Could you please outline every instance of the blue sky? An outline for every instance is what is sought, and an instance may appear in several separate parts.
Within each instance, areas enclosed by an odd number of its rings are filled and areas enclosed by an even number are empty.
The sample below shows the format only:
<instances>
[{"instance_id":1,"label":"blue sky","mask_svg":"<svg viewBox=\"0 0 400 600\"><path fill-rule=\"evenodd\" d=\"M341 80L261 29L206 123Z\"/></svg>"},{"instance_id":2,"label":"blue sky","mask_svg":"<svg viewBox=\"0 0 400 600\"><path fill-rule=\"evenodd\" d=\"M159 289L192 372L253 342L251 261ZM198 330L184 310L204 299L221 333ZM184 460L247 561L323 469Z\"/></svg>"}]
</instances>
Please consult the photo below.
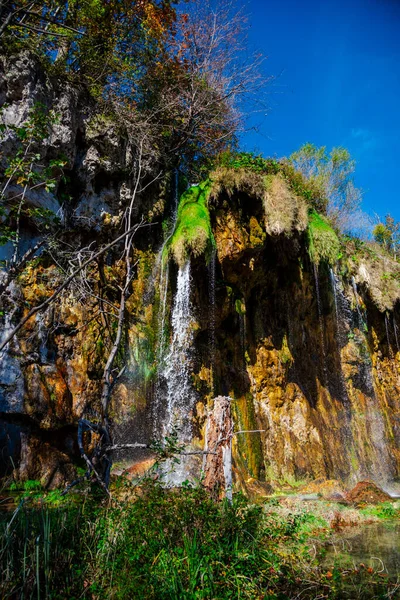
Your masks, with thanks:
<instances>
[{"instance_id":1,"label":"blue sky","mask_svg":"<svg viewBox=\"0 0 400 600\"><path fill-rule=\"evenodd\" d=\"M364 209L368 212L383 215L389 212L400 221L400 0L249 0L247 7L250 14L250 43L269 57L265 65L268 73L277 76L268 89L268 114L261 124L260 132L249 132L242 138L246 149L259 151L266 156L286 156L306 142L329 147L345 146L357 161L356 184L364 190Z\"/></svg>"}]
</instances>

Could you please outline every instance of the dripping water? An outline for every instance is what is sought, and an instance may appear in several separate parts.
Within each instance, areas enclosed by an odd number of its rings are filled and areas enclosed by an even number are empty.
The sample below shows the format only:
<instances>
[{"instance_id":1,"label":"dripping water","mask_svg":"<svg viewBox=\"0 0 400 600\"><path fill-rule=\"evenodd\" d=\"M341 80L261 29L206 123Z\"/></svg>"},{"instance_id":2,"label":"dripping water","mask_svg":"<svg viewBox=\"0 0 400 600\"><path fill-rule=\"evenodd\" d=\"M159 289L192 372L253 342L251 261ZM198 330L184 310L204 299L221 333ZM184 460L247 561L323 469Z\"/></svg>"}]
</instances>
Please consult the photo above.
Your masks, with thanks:
<instances>
[{"instance_id":1,"label":"dripping water","mask_svg":"<svg viewBox=\"0 0 400 600\"><path fill-rule=\"evenodd\" d=\"M171 342L160 377L164 383L165 394L164 399L159 397L159 407L163 401L165 408L165 416L161 431L163 437L169 436L172 432L176 432L178 445L189 445L192 438L192 429L191 414L196 402L195 394L191 384L191 376L193 353L193 331L194 318L191 300L191 284L190 261L187 261L184 266L179 268L177 279L177 287L173 305L171 320L172 332ZM178 485L188 478L188 459L181 459L180 465L166 463L163 467L163 471L167 484Z\"/></svg>"},{"instance_id":2,"label":"dripping water","mask_svg":"<svg viewBox=\"0 0 400 600\"><path fill-rule=\"evenodd\" d=\"M178 210L179 200L179 171L177 167L174 172L174 193L173 214L173 221L175 225Z\"/></svg>"},{"instance_id":3,"label":"dripping water","mask_svg":"<svg viewBox=\"0 0 400 600\"><path fill-rule=\"evenodd\" d=\"M318 313L321 344L322 353L323 357L323 368L325 379L326 381L327 377L326 356L324 338L324 325L322 311L322 305L321 301L319 284L318 271L316 264L314 262L313 266L316 294Z\"/></svg>"},{"instance_id":4,"label":"dripping water","mask_svg":"<svg viewBox=\"0 0 400 600\"><path fill-rule=\"evenodd\" d=\"M354 296L355 296L357 313L358 319L358 328L360 331L364 331L366 325L361 312L360 306L360 302L358 293L357 286L354 276L351 279Z\"/></svg>"},{"instance_id":5,"label":"dripping water","mask_svg":"<svg viewBox=\"0 0 400 600\"><path fill-rule=\"evenodd\" d=\"M332 268L330 268L330 277L332 286L334 301L335 310L336 322L336 330L338 333L339 327L339 321L338 308L337 289L335 276Z\"/></svg>"},{"instance_id":6,"label":"dripping water","mask_svg":"<svg viewBox=\"0 0 400 600\"><path fill-rule=\"evenodd\" d=\"M339 322L339 312L338 291L336 278L334 272L332 268L330 268L330 276L334 300L335 312L336 324L335 333L335 337L337 348L338 355L339 359L339 379L340 393L341 399L344 405L348 406L348 397L345 379L343 372L342 364L341 349L341 344Z\"/></svg>"},{"instance_id":7,"label":"dripping water","mask_svg":"<svg viewBox=\"0 0 400 600\"><path fill-rule=\"evenodd\" d=\"M215 375L214 371L215 369L216 347L216 250L214 249L212 253L209 268L209 302L210 306L209 315L209 343L210 361L211 383L211 389L213 396L215 392L214 383Z\"/></svg>"},{"instance_id":8,"label":"dripping water","mask_svg":"<svg viewBox=\"0 0 400 600\"><path fill-rule=\"evenodd\" d=\"M389 322L388 317L386 311L385 313L385 324L386 334L388 349L389 356L392 360L394 357L392 349L390 342L389 329Z\"/></svg>"},{"instance_id":9,"label":"dripping water","mask_svg":"<svg viewBox=\"0 0 400 600\"><path fill-rule=\"evenodd\" d=\"M169 280L169 263L164 264L164 262L161 253L161 268L159 284L159 288L160 304L158 316L158 330L159 334L158 345L158 364L161 365L163 360L165 345L165 325L167 309L168 282Z\"/></svg>"},{"instance_id":10,"label":"dripping water","mask_svg":"<svg viewBox=\"0 0 400 600\"><path fill-rule=\"evenodd\" d=\"M164 251L172 236L175 230L178 215L179 197L179 170L175 168L174 177L173 209L171 225L168 231L165 239L158 254L157 263L160 267L159 290L160 300L158 318L158 330L159 334L158 347L158 359L159 371L163 361L165 348L165 327L167 311L167 303L169 276L169 264L164 255Z\"/></svg>"},{"instance_id":11,"label":"dripping water","mask_svg":"<svg viewBox=\"0 0 400 600\"><path fill-rule=\"evenodd\" d=\"M393 315L393 328L395 337L397 352L400 352L400 349L398 335L398 329L394 314Z\"/></svg>"},{"instance_id":12,"label":"dripping water","mask_svg":"<svg viewBox=\"0 0 400 600\"><path fill-rule=\"evenodd\" d=\"M190 261L187 261L183 267L178 270L177 287L173 308L171 321L172 329L172 336L171 343L166 360L166 365L163 371L163 376L166 382L167 394L167 413L165 434L169 433L173 427L179 428L182 441L190 441L192 431L188 411L192 408L191 403L193 395L190 379L191 353L193 338L193 317L190 296L191 285L190 266Z\"/></svg>"}]
</instances>

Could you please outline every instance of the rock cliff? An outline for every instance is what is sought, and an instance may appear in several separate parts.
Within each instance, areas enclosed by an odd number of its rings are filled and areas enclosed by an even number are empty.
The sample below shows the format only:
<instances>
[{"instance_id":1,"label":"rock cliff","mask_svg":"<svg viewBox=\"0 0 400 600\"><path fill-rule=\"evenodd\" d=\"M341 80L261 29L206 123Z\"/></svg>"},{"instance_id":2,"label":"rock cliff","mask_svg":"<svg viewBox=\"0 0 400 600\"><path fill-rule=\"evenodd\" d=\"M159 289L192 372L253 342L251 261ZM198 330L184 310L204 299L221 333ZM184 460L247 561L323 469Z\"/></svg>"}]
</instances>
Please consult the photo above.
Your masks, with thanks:
<instances>
[{"instance_id":1,"label":"rock cliff","mask_svg":"<svg viewBox=\"0 0 400 600\"><path fill-rule=\"evenodd\" d=\"M139 231L135 241L135 274L127 301L123 344L118 361L126 368L113 390L112 409L114 439L125 443L148 442L169 432L166 424L178 421L186 436L185 442L199 449L204 446L208 411L216 395L230 396L235 429L233 441L235 483L245 489L255 481L276 484L308 479L339 479L349 483L368 478L389 486L399 478L400 458L400 355L398 337L400 286L400 265L378 248L354 240L340 241L330 227L280 173L259 174L231 168L214 171L198 194L185 195L177 212L174 205L179 187L168 173L143 190L134 206L134 216L153 225ZM78 462L77 423L81 417L95 419L100 412L101 376L112 336L98 302L111 307L123 269L117 252L109 252L98 268L87 271L91 292L72 284L46 312L35 315L0 357L0 390L2 474L12 471L21 479L39 479L50 487L72 479ZM90 108L90 101L77 91L46 78L29 55L0 60L0 98L3 105L2 161L17 151L16 127L25 121L34 102L41 102L59 114L41 151L41 161L64 156L66 165L53 190L32 192L26 199L27 205L49 209L61 216L60 236L73 246L101 243L117 235L122 211L133 191L132 151L127 137L114 121ZM2 336L36 303L50 295L64 276L55 254L48 250L26 265L8 288L2 303ZM45 235L26 219L20 232L23 250ZM114 457L126 467L148 459L143 452L125 452ZM2 246L2 259L10 259L11 245ZM151 182L158 165L148 166L148 177ZM17 191L8 187L9 199ZM173 374L165 364L175 365Z\"/></svg>"}]
</instances>

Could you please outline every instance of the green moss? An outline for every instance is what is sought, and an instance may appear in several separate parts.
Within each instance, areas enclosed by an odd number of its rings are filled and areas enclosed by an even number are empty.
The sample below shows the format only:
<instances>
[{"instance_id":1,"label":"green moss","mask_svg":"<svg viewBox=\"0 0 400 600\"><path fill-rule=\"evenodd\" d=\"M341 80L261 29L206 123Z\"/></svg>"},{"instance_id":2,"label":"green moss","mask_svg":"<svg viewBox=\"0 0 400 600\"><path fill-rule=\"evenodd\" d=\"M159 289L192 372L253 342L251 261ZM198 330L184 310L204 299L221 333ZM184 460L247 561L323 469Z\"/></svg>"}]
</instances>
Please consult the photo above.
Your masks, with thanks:
<instances>
[{"instance_id":1,"label":"green moss","mask_svg":"<svg viewBox=\"0 0 400 600\"><path fill-rule=\"evenodd\" d=\"M133 293L128 302L130 312L134 321L131 331L130 350L130 356L133 368L133 375L137 389L142 388L143 399L146 393L146 386L151 383L156 372L156 353L159 333L157 318L159 307L160 298L158 289L152 303L146 303L145 299L148 282L152 272L155 260L155 256L150 252L146 252L138 254L138 266L137 277L133 285Z\"/></svg>"},{"instance_id":2,"label":"green moss","mask_svg":"<svg viewBox=\"0 0 400 600\"><path fill-rule=\"evenodd\" d=\"M292 366L294 360L292 355L288 344L288 340L286 334L285 334L282 341L282 345L280 355L281 360L282 364L287 365L288 367Z\"/></svg>"},{"instance_id":3,"label":"green moss","mask_svg":"<svg viewBox=\"0 0 400 600\"><path fill-rule=\"evenodd\" d=\"M319 264L322 260L330 264L335 264L339 257L341 245L337 235L326 219L315 211L314 210L309 214L308 235L308 249L311 260L316 264Z\"/></svg>"},{"instance_id":4,"label":"green moss","mask_svg":"<svg viewBox=\"0 0 400 600\"><path fill-rule=\"evenodd\" d=\"M245 315L246 313L246 308L244 300L238 298L238 299L235 300L235 308L236 312L240 315Z\"/></svg>"},{"instance_id":5,"label":"green moss","mask_svg":"<svg viewBox=\"0 0 400 600\"><path fill-rule=\"evenodd\" d=\"M250 476L260 480L265 480L264 462L261 438L260 433L256 432L258 425L255 413L253 396L250 392L239 398L236 397L233 406L235 420L238 424L238 429L242 431L252 432L254 433L243 433L237 436L237 446L239 455L235 459L246 469Z\"/></svg>"},{"instance_id":6,"label":"green moss","mask_svg":"<svg viewBox=\"0 0 400 600\"><path fill-rule=\"evenodd\" d=\"M210 181L208 180L196 186L191 186L182 196L179 204L177 221L174 232L169 242L166 246L165 252L173 256L178 265L183 265L190 253L195 257L202 255L215 246L215 242L212 232L209 213L207 204L211 186Z\"/></svg>"}]
</instances>

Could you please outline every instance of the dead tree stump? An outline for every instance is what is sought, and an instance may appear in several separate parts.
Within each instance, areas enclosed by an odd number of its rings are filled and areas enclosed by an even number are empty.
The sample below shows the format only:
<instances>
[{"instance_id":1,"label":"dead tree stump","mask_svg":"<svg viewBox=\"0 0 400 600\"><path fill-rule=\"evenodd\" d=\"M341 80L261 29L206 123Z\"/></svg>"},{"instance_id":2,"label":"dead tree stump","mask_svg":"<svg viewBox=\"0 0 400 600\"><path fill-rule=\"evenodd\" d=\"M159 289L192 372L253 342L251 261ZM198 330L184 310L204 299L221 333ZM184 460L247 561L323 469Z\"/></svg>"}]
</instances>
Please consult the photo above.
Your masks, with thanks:
<instances>
[{"instance_id":1,"label":"dead tree stump","mask_svg":"<svg viewBox=\"0 0 400 600\"><path fill-rule=\"evenodd\" d=\"M214 407L208 418L206 432L206 452L203 465L204 477L204 486L214 498L219 499L226 497L231 503L232 499L232 446L233 424L231 413L231 397L219 396L214 399Z\"/></svg>"}]
</instances>

